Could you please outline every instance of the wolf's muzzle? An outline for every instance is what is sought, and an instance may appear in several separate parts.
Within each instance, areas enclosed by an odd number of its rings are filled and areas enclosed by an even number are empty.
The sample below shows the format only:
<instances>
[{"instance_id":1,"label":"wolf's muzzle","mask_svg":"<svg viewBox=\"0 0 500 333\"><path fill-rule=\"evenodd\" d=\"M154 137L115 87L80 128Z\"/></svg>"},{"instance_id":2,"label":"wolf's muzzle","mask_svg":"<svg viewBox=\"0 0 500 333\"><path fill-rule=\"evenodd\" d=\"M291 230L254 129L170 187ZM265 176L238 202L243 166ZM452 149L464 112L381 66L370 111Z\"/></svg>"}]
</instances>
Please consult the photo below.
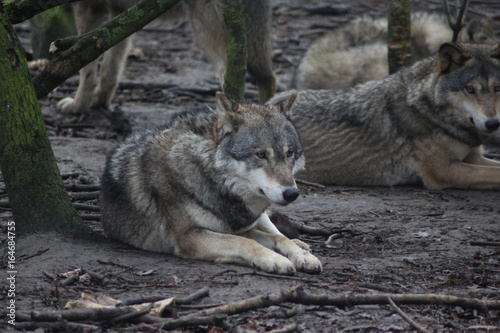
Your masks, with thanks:
<instances>
[{"instance_id":1,"label":"wolf's muzzle","mask_svg":"<svg viewBox=\"0 0 500 333\"><path fill-rule=\"evenodd\" d=\"M290 203L294 201L298 198L299 194L299 190L296 188L287 188L287 189L283 191L283 197L286 202Z\"/></svg>"}]
</instances>

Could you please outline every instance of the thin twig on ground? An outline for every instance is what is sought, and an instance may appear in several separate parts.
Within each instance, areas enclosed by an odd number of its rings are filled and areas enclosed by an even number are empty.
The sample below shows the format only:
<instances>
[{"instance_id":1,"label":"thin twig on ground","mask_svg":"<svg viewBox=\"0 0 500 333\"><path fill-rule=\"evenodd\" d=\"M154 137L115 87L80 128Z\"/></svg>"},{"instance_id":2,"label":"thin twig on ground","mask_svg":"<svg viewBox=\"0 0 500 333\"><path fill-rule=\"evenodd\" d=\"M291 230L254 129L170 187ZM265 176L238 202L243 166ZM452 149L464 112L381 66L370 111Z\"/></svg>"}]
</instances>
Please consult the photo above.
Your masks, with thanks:
<instances>
[{"instance_id":1,"label":"thin twig on ground","mask_svg":"<svg viewBox=\"0 0 500 333\"><path fill-rule=\"evenodd\" d=\"M390 297L388 297L388 301L392 308L406 321L413 327L418 331L422 333L431 333L431 332L427 330L413 320L400 309L394 302Z\"/></svg>"}]
</instances>

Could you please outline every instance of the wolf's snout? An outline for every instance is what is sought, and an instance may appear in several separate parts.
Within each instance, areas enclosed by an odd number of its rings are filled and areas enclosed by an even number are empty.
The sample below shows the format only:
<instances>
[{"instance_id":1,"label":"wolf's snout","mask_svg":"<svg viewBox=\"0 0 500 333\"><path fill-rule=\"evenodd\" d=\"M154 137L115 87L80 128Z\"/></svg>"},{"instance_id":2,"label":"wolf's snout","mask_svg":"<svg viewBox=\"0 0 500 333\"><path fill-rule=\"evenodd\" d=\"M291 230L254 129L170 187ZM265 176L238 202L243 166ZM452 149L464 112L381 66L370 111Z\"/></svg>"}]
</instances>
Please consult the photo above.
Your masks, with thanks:
<instances>
[{"instance_id":1,"label":"wolf's snout","mask_svg":"<svg viewBox=\"0 0 500 333\"><path fill-rule=\"evenodd\" d=\"M499 120L495 118L496 119L491 119L486 121L485 124L486 129L489 131L494 131L500 127L500 122Z\"/></svg>"},{"instance_id":2,"label":"wolf's snout","mask_svg":"<svg viewBox=\"0 0 500 333\"><path fill-rule=\"evenodd\" d=\"M290 203L294 201L298 198L299 194L299 190L296 188L289 188L284 191L283 192L283 197L286 202Z\"/></svg>"}]
</instances>

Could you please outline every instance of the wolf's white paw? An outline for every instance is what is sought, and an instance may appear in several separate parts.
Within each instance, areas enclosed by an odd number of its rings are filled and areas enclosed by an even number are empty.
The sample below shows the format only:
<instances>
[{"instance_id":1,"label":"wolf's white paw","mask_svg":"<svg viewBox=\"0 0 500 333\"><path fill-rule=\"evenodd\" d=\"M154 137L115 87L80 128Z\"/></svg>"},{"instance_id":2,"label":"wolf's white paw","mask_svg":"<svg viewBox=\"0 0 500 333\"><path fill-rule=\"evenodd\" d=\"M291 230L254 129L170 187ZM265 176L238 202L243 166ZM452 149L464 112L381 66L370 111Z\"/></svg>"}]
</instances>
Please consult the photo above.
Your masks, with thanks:
<instances>
[{"instance_id":1,"label":"wolf's white paw","mask_svg":"<svg viewBox=\"0 0 500 333\"><path fill-rule=\"evenodd\" d=\"M57 110L64 114L76 114L80 113L80 111L77 104L75 103L74 99L70 97L66 97L61 100L57 103Z\"/></svg>"},{"instance_id":2,"label":"wolf's white paw","mask_svg":"<svg viewBox=\"0 0 500 333\"><path fill-rule=\"evenodd\" d=\"M304 250L310 252L311 250L310 246L304 242L298 239L291 239L291 241L295 243L298 246Z\"/></svg>"},{"instance_id":3,"label":"wolf's white paw","mask_svg":"<svg viewBox=\"0 0 500 333\"><path fill-rule=\"evenodd\" d=\"M303 251L293 254L295 255L288 257L293 263L296 269L307 273L314 274L318 274L322 272L322 265L318 258L313 255L308 251Z\"/></svg>"},{"instance_id":4,"label":"wolf's white paw","mask_svg":"<svg viewBox=\"0 0 500 333\"><path fill-rule=\"evenodd\" d=\"M254 262L254 265L265 271L270 273L274 273L286 275L293 275L296 271L294 264L290 260L283 256L276 253L272 253L274 254L264 256L260 258L260 260Z\"/></svg>"}]
</instances>

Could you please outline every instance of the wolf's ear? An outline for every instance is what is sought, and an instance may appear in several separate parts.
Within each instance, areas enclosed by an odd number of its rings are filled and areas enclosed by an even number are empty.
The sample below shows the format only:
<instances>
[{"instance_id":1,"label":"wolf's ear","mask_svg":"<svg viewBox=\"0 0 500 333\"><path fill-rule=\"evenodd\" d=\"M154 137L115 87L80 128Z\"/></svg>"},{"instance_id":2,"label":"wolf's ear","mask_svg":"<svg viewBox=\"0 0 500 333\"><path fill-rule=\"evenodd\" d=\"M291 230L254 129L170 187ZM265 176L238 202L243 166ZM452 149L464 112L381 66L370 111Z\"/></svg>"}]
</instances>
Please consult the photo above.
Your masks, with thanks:
<instances>
[{"instance_id":1,"label":"wolf's ear","mask_svg":"<svg viewBox=\"0 0 500 333\"><path fill-rule=\"evenodd\" d=\"M218 139L226 134L237 130L243 120L242 119L242 108L241 104L235 102L226 97L223 93L217 91L216 96L216 112L217 110L216 135Z\"/></svg>"},{"instance_id":2,"label":"wolf's ear","mask_svg":"<svg viewBox=\"0 0 500 333\"><path fill-rule=\"evenodd\" d=\"M463 66L468 59L472 58L465 51L461 49L458 45L450 43L446 43L440 46L439 53L439 69L442 74L448 73L454 71L459 68Z\"/></svg>"},{"instance_id":3,"label":"wolf's ear","mask_svg":"<svg viewBox=\"0 0 500 333\"><path fill-rule=\"evenodd\" d=\"M282 113L288 118L290 118L292 105L296 99L297 95L298 94L294 93L281 100L276 103L271 105L273 107Z\"/></svg>"},{"instance_id":4,"label":"wolf's ear","mask_svg":"<svg viewBox=\"0 0 500 333\"><path fill-rule=\"evenodd\" d=\"M458 36L458 41L462 43L473 43L486 44L491 43L495 41L494 32L494 26L493 22L490 18L481 25L477 20L474 19L470 21L463 27Z\"/></svg>"},{"instance_id":5,"label":"wolf's ear","mask_svg":"<svg viewBox=\"0 0 500 333\"><path fill-rule=\"evenodd\" d=\"M500 43L499 43L497 44L496 44L494 48L490 54L490 57L494 58L498 60L500 60Z\"/></svg>"}]
</instances>

